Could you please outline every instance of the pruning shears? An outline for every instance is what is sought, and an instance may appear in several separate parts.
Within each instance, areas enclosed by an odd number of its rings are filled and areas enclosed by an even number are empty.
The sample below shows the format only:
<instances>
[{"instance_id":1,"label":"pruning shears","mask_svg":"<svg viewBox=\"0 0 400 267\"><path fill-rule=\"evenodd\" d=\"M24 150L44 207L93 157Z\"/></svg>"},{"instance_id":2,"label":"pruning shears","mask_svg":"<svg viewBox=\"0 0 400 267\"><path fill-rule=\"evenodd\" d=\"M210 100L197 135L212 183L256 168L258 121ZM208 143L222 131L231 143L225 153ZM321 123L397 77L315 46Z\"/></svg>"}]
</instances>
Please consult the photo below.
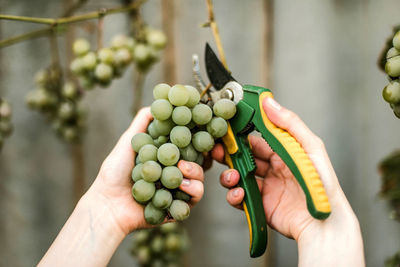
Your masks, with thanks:
<instances>
[{"instance_id":1,"label":"pruning shears","mask_svg":"<svg viewBox=\"0 0 400 267\"><path fill-rule=\"evenodd\" d=\"M242 85L235 80L219 60L210 46L206 43L205 56L206 71L213 88L208 91L206 98L215 103L218 99L225 98L230 99L236 103L237 113L229 122L227 134L222 139L225 151L225 161L229 167L238 170L240 177L239 186L243 188L245 192L243 206L247 219L250 237L250 257L260 257L265 251L267 244L267 225L260 192L255 177L256 166L248 139L248 134L254 130L259 132L274 152L278 154L289 168L297 180L305 194L308 210L313 217L321 220L327 218L331 211L330 204L319 175L309 157L301 146L291 134L273 124L268 118L262 107L263 100L268 97L274 97L269 89L251 85Z\"/></svg>"}]
</instances>

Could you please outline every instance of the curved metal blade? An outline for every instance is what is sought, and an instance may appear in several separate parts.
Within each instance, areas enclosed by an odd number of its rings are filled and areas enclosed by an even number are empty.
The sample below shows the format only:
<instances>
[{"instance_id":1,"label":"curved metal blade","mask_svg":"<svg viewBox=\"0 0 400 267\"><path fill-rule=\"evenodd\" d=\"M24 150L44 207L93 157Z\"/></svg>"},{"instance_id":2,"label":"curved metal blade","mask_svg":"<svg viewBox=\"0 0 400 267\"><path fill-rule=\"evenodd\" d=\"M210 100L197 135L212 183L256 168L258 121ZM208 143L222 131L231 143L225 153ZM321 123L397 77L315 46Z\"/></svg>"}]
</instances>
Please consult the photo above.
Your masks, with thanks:
<instances>
[{"instance_id":1,"label":"curved metal blade","mask_svg":"<svg viewBox=\"0 0 400 267\"><path fill-rule=\"evenodd\" d=\"M228 82L232 81L236 81L231 75L229 71L227 71L214 52L208 43L206 43L205 52L205 62L207 74L210 81L214 87L215 89L219 90L223 88Z\"/></svg>"}]
</instances>

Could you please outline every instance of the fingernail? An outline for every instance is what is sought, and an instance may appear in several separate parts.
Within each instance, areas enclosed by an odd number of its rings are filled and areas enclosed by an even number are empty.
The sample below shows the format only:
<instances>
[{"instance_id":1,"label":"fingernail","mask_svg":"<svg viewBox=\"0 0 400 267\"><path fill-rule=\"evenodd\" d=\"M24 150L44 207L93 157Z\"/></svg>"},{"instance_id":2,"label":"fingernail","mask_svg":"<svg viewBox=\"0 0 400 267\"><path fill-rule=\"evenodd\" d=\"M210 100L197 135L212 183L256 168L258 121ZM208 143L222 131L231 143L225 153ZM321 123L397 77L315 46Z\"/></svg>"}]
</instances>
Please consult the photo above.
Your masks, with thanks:
<instances>
[{"instance_id":1,"label":"fingernail","mask_svg":"<svg viewBox=\"0 0 400 267\"><path fill-rule=\"evenodd\" d=\"M227 184L229 184L231 180L231 174L232 176L231 172L229 172L225 175L224 179Z\"/></svg>"},{"instance_id":2,"label":"fingernail","mask_svg":"<svg viewBox=\"0 0 400 267\"><path fill-rule=\"evenodd\" d=\"M272 106L274 109L278 110L282 109L281 108L280 104L276 102L273 98L269 97L267 99L268 104Z\"/></svg>"},{"instance_id":3,"label":"fingernail","mask_svg":"<svg viewBox=\"0 0 400 267\"><path fill-rule=\"evenodd\" d=\"M183 179L182 184L182 185L186 186L190 185L190 180L188 179Z\"/></svg>"},{"instance_id":4,"label":"fingernail","mask_svg":"<svg viewBox=\"0 0 400 267\"><path fill-rule=\"evenodd\" d=\"M232 194L233 194L234 197L238 197L240 192L240 188L235 188L237 189L234 189Z\"/></svg>"}]
</instances>

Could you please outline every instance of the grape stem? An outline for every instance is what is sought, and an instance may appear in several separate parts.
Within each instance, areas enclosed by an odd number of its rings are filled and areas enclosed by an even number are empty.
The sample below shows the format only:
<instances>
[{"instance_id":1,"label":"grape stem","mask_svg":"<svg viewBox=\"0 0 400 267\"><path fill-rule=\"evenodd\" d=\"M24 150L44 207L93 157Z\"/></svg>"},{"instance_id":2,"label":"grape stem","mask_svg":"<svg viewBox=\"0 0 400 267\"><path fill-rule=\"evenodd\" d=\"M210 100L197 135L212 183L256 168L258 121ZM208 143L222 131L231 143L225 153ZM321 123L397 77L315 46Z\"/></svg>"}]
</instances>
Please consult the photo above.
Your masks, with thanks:
<instances>
[{"instance_id":1,"label":"grape stem","mask_svg":"<svg viewBox=\"0 0 400 267\"><path fill-rule=\"evenodd\" d=\"M176 61L175 55L174 27L174 1L162 1L162 20L163 28L168 40L167 45L163 54L165 58L163 66L164 74L164 78L165 82L171 85L176 84Z\"/></svg>"}]
</instances>

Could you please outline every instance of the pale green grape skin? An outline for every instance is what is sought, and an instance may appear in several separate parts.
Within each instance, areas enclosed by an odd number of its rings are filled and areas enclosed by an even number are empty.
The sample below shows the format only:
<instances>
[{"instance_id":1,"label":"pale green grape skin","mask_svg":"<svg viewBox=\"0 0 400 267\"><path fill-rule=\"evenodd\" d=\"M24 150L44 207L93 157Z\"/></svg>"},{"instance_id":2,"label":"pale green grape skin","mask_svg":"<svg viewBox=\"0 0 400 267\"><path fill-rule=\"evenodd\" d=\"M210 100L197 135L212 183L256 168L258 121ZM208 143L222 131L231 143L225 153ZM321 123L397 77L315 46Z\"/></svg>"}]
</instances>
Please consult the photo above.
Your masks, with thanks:
<instances>
[{"instance_id":1,"label":"pale green grape skin","mask_svg":"<svg viewBox=\"0 0 400 267\"><path fill-rule=\"evenodd\" d=\"M214 104L213 109L215 115L221 117L226 120L228 120L232 118L235 115L236 111L236 106L234 102L228 99L220 99Z\"/></svg>"},{"instance_id":2,"label":"pale green grape skin","mask_svg":"<svg viewBox=\"0 0 400 267\"><path fill-rule=\"evenodd\" d=\"M382 95L385 101L389 102L387 103L395 104L400 102L400 83L397 81L391 81L383 90Z\"/></svg>"},{"instance_id":3,"label":"pale green grape skin","mask_svg":"<svg viewBox=\"0 0 400 267\"><path fill-rule=\"evenodd\" d=\"M172 86L170 90L169 89L168 98L170 103L176 106L181 106L185 105L188 101L189 97L189 94L185 86L177 84L177 85Z\"/></svg>"},{"instance_id":4,"label":"pale green grape skin","mask_svg":"<svg viewBox=\"0 0 400 267\"><path fill-rule=\"evenodd\" d=\"M214 140L213 138L208 132L204 131L199 131L193 135L192 142L193 145L195 149L199 152L207 152L211 150L214 146Z\"/></svg>"},{"instance_id":5,"label":"pale green grape skin","mask_svg":"<svg viewBox=\"0 0 400 267\"><path fill-rule=\"evenodd\" d=\"M186 104L187 107L192 108L199 103L200 99L200 94L198 90L194 87L189 85L185 85L189 94L189 98Z\"/></svg>"},{"instance_id":6,"label":"pale green grape skin","mask_svg":"<svg viewBox=\"0 0 400 267\"><path fill-rule=\"evenodd\" d=\"M172 121L178 125L183 126L188 124L191 122L192 116L191 110L188 107L184 106L178 106L180 107L175 107L172 113Z\"/></svg>"},{"instance_id":7,"label":"pale green grape skin","mask_svg":"<svg viewBox=\"0 0 400 267\"><path fill-rule=\"evenodd\" d=\"M190 214L190 209L189 205L185 202L181 200L173 200L170 207L169 206L169 211L171 215L175 220L180 221L184 220L188 218Z\"/></svg>"},{"instance_id":8,"label":"pale green grape skin","mask_svg":"<svg viewBox=\"0 0 400 267\"><path fill-rule=\"evenodd\" d=\"M164 144L168 141L168 137L164 136L160 136L156 139L154 139L154 144L158 147L159 147Z\"/></svg>"},{"instance_id":9,"label":"pale green grape skin","mask_svg":"<svg viewBox=\"0 0 400 267\"><path fill-rule=\"evenodd\" d=\"M388 59L385 65L385 72L391 77L396 77L400 76L400 56L396 56L389 59Z\"/></svg>"},{"instance_id":10,"label":"pale green grape skin","mask_svg":"<svg viewBox=\"0 0 400 267\"><path fill-rule=\"evenodd\" d=\"M140 149L138 155L140 162L144 163L148 161L157 161L157 150L158 150L156 146L152 144L146 144Z\"/></svg>"},{"instance_id":11,"label":"pale green grape skin","mask_svg":"<svg viewBox=\"0 0 400 267\"><path fill-rule=\"evenodd\" d=\"M133 181L135 182L143 178L141 174L141 170L143 165L144 164L140 163L138 164L133 168L131 176Z\"/></svg>"},{"instance_id":12,"label":"pale green grape skin","mask_svg":"<svg viewBox=\"0 0 400 267\"><path fill-rule=\"evenodd\" d=\"M196 151L192 144L190 144L187 146L178 150L180 150L180 154L182 159L188 161L195 162L197 158L199 153Z\"/></svg>"},{"instance_id":13,"label":"pale green grape skin","mask_svg":"<svg viewBox=\"0 0 400 267\"><path fill-rule=\"evenodd\" d=\"M179 150L177 146L171 143L166 143L162 145L158 148L157 154L157 158L159 162L166 166L169 166L174 165L178 162L180 155L180 154Z\"/></svg>"},{"instance_id":14,"label":"pale green grape skin","mask_svg":"<svg viewBox=\"0 0 400 267\"><path fill-rule=\"evenodd\" d=\"M400 31L399 31L394 35L393 40L393 45L396 49L400 50Z\"/></svg>"},{"instance_id":15,"label":"pale green grape skin","mask_svg":"<svg viewBox=\"0 0 400 267\"><path fill-rule=\"evenodd\" d=\"M195 160L195 164L196 163L201 166L203 165L204 161L204 157L201 152L200 154L199 152L197 159Z\"/></svg>"},{"instance_id":16,"label":"pale green grape skin","mask_svg":"<svg viewBox=\"0 0 400 267\"><path fill-rule=\"evenodd\" d=\"M143 146L147 144L153 144L153 140L151 136L145 133L138 133L132 137L131 144L134 151L138 153L139 151L142 147Z\"/></svg>"},{"instance_id":17,"label":"pale green grape skin","mask_svg":"<svg viewBox=\"0 0 400 267\"><path fill-rule=\"evenodd\" d=\"M168 119L168 120L161 121L156 119L154 121L154 126L156 131L161 135L165 136L169 135L170 132L175 125L172 120Z\"/></svg>"},{"instance_id":18,"label":"pale green grape skin","mask_svg":"<svg viewBox=\"0 0 400 267\"><path fill-rule=\"evenodd\" d=\"M143 243L147 242L150 236L148 231L146 230L138 230L133 233L133 238L135 242L135 243L139 244L143 244Z\"/></svg>"},{"instance_id":19,"label":"pale green grape skin","mask_svg":"<svg viewBox=\"0 0 400 267\"><path fill-rule=\"evenodd\" d=\"M154 183L149 183L142 179L141 179L134 183L134 184L132 188L132 194L135 200L136 200L140 203L144 203L152 198L155 192L156 188Z\"/></svg>"},{"instance_id":20,"label":"pale green grape skin","mask_svg":"<svg viewBox=\"0 0 400 267\"><path fill-rule=\"evenodd\" d=\"M162 223L167 215L165 211L157 208L151 203L153 202L149 202L146 206L144 210L144 215L146 222L150 224L155 225Z\"/></svg>"},{"instance_id":21,"label":"pale green grape skin","mask_svg":"<svg viewBox=\"0 0 400 267\"><path fill-rule=\"evenodd\" d=\"M222 137L226 134L228 129L228 125L226 121L223 118L219 117L214 117L207 125L207 130L214 138L218 138Z\"/></svg>"},{"instance_id":22,"label":"pale green grape skin","mask_svg":"<svg viewBox=\"0 0 400 267\"><path fill-rule=\"evenodd\" d=\"M386 59L387 59L400 55L400 51L398 50L394 47L393 47L389 49L386 55Z\"/></svg>"},{"instance_id":23,"label":"pale green grape skin","mask_svg":"<svg viewBox=\"0 0 400 267\"><path fill-rule=\"evenodd\" d=\"M173 109L173 108L169 101L164 99L158 99L154 101L151 106L151 112L153 116L155 119L163 121L167 119L171 116Z\"/></svg>"},{"instance_id":24,"label":"pale green grape skin","mask_svg":"<svg viewBox=\"0 0 400 267\"><path fill-rule=\"evenodd\" d=\"M152 199L152 202L155 207L161 209L165 209L169 207L172 202L173 198L171 193L168 190L164 189L158 189Z\"/></svg>"},{"instance_id":25,"label":"pale green grape skin","mask_svg":"<svg viewBox=\"0 0 400 267\"><path fill-rule=\"evenodd\" d=\"M203 104L197 104L192 110L192 120L198 125L204 125L208 123L212 118L212 112L211 108L207 105Z\"/></svg>"},{"instance_id":26,"label":"pale green grape skin","mask_svg":"<svg viewBox=\"0 0 400 267\"><path fill-rule=\"evenodd\" d=\"M113 64L114 60L114 53L112 49L108 48L103 48L99 50L98 55L99 60L104 63L109 65Z\"/></svg>"},{"instance_id":27,"label":"pale green grape skin","mask_svg":"<svg viewBox=\"0 0 400 267\"><path fill-rule=\"evenodd\" d=\"M151 160L143 163L143 164L140 171L141 177L147 182L154 182L158 180L161 176L162 170L161 166L155 161Z\"/></svg>"},{"instance_id":28,"label":"pale green grape skin","mask_svg":"<svg viewBox=\"0 0 400 267\"><path fill-rule=\"evenodd\" d=\"M155 236L151 242L150 246L154 254L155 253L162 253L162 252L164 248L164 238L162 236L158 235L159 236ZM159 265L162 266L164 265Z\"/></svg>"},{"instance_id":29,"label":"pale green grape skin","mask_svg":"<svg viewBox=\"0 0 400 267\"><path fill-rule=\"evenodd\" d=\"M168 222L170 223L166 223L160 226L160 229L162 233L170 233L174 232L178 230L178 225L179 227L178 223L174 222Z\"/></svg>"},{"instance_id":30,"label":"pale green grape skin","mask_svg":"<svg viewBox=\"0 0 400 267\"><path fill-rule=\"evenodd\" d=\"M139 263L143 265L145 265L149 263L151 259L151 255L150 248L146 246L142 246L137 249L137 253L136 257L137 257Z\"/></svg>"},{"instance_id":31,"label":"pale green grape skin","mask_svg":"<svg viewBox=\"0 0 400 267\"><path fill-rule=\"evenodd\" d=\"M152 29L147 31L146 38L147 42L154 48L157 50L159 50L165 47L167 42L167 38L165 34L161 31Z\"/></svg>"},{"instance_id":32,"label":"pale green grape skin","mask_svg":"<svg viewBox=\"0 0 400 267\"><path fill-rule=\"evenodd\" d=\"M90 49L90 43L85 39L78 39L74 41L73 46L73 51L76 56L81 56L87 53Z\"/></svg>"},{"instance_id":33,"label":"pale green grape skin","mask_svg":"<svg viewBox=\"0 0 400 267\"><path fill-rule=\"evenodd\" d=\"M182 246L182 241L180 237L177 233L171 233L167 235L165 239L165 249L170 252L177 252L181 250Z\"/></svg>"},{"instance_id":34,"label":"pale green grape skin","mask_svg":"<svg viewBox=\"0 0 400 267\"><path fill-rule=\"evenodd\" d=\"M119 48L115 53L114 60L114 64L119 67L124 67L128 65L132 60L132 58L131 54L127 48Z\"/></svg>"},{"instance_id":35,"label":"pale green grape skin","mask_svg":"<svg viewBox=\"0 0 400 267\"><path fill-rule=\"evenodd\" d=\"M171 130L170 134L170 138L171 142L177 146L179 148L183 148L189 145L190 144L192 135L190 129L184 126L176 126Z\"/></svg>"},{"instance_id":36,"label":"pale green grape skin","mask_svg":"<svg viewBox=\"0 0 400 267\"><path fill-rule=\"evenodd\" d=\"M168 166L163 169L161 177L161 182L163 185L164 186L169 189L174 189L179 187L182 182L183 178L183 174L182 173L177 167L173 166Z\"/></svg>"},{"instance_id":37,"label":"pale green grape skin","mask_svg":"<svg viewBox=\"0 0 400 267\"><path fill-rule=\"evenodd\" d=\"M103 82L107 82L110 81L113 75L113 70L111 66L107 64L103 63L101 63L97 65L95 69L95 77L99 80Z\"/></svg>"},{"instance_id":38,"label":"pale green grape skin","mask_svg":"<svg viewBox=\"0 0 400 267\"><path fill-rule=\"evenodd\" d=\"M154 139L156 139L160 136L159 135L155 128L154 122L151 122L148 126L147 131L150 136Z\"/></svg>"},{"instance_id":39,"label":"pale green grape skin","mask_svg":"<svg viewBox=\"0 0 400 267\"><path fill-rule=\"evenodd\" d=\"M191 200L191 196L184 192L180 190L178 190L174 192L174 199L183 200L181 201L189 202Z\"/></svg>"},{"instance_id":40,"label":"pale green grape skin","mask_svg":"<svg viewBox=\"0 0 400 267\"><path fill-rule=\"evenodd\" d=\"M163 83L160 83L155 86L153 90L153 95L154 99L164 99L168 100L168 94L171 87L167 84Z\"/></svg>"},{"instance_id":41,"label":"pale green grape skin","mask_svg":"<svg viewBox=\"0 0 400 267\"><path fill-rule=\"evenodd\" d=\"M91 70L95 69L97 60L96 56L94 52L90 52L83 56L82 59L82 64L84 69L87 70Z\"/></svg>"}]
</instances>

